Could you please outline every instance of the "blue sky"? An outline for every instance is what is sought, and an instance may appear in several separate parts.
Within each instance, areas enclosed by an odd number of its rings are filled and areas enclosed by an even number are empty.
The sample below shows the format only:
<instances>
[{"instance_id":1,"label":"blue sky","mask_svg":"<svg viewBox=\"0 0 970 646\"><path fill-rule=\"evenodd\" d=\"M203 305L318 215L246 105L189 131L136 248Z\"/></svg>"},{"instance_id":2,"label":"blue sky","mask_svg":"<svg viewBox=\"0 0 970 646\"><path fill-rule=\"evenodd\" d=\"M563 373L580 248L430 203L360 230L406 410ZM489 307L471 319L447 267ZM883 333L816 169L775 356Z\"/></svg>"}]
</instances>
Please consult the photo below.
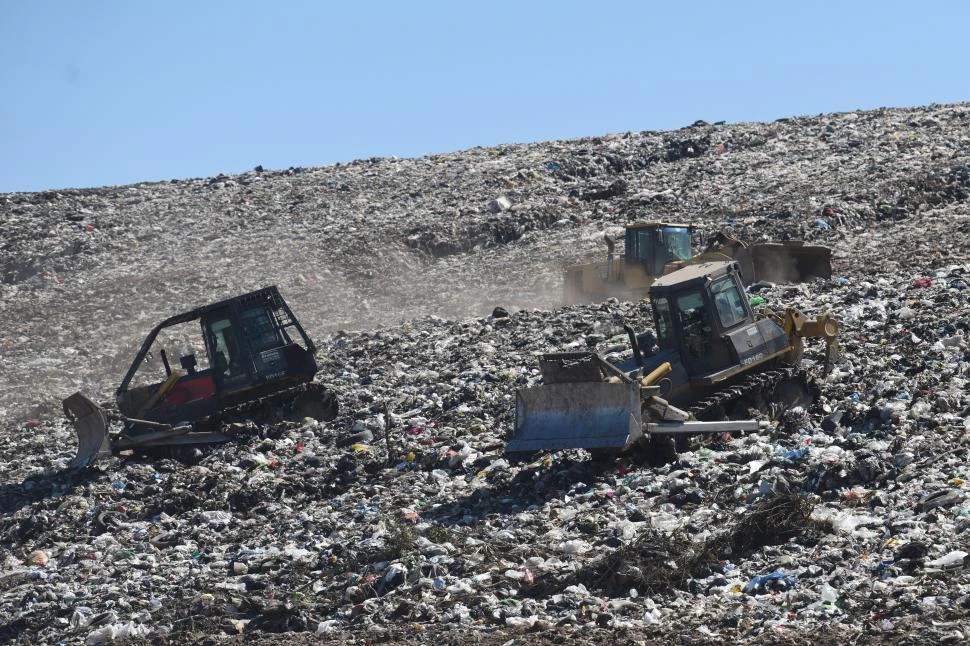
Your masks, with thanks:
<instances>
[{"instance_id":1,"label":"blue sky","mask_svg":"<svg viewBox=\"0 0 970 646\"><path fill-rule=\"evenodd\" d=\"M908 2L598 2L397 2L108 0L0 0L0 192L98 186L244 172L259 164L267 168L320 165L376 156L412 157L482 146L681 127L697 120L764 121L786 116L970 100L967 34L970 4L959 0Z\"/></svg>"}]
</instances>

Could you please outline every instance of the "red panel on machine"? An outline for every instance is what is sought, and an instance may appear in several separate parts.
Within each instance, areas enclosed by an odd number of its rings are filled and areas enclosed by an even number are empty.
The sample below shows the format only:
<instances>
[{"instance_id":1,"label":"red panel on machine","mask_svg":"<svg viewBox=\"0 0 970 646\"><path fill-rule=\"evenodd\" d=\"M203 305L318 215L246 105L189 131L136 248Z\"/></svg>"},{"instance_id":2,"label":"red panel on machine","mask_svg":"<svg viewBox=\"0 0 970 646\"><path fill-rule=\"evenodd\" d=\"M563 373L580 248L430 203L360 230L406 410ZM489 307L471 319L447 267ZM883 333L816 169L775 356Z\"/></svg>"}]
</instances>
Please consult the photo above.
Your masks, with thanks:
<instances>
[{"instance_id":1,"label":"red panel on machine","mask_svg":"<svg viewBox=\"0 0 970 646\"><path fill-rule=\"evenodd\" d=\"M164 396L163 403L170 406L178 406L189 402L212 397L215 393L215 382L212 373L207 373L184 377Z\"/></svg>"}]
</instances>

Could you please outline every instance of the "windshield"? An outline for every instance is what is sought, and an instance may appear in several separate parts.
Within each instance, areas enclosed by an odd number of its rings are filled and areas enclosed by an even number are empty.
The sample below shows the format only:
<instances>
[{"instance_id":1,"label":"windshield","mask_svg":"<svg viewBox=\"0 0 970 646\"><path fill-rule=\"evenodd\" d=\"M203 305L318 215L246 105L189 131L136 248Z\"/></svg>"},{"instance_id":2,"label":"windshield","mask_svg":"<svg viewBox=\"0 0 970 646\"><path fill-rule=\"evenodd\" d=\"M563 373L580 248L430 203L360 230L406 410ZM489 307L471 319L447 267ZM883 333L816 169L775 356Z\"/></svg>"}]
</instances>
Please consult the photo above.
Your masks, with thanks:
<instances>
[{"instance_id":1,"label":"windshield","mask_svg":"<svg viewBox=\"0 0 970 646\"><path fill-rule=\"evenodd\" d=\"M664 245L667 253L668 261L685 260L690 260L691 256L691 239L690 230L685 227L669 227L664 229L663 233Z\"/></svg>"},{"instance_id":2,"label":"windshield","mask_svg":"<svg viewBox=\"0 0 970 646\"><path fill-rule=\"evenodd\" d=\"M134 367L136 371L132 374L130 380L125 382L125 388L134 388L161 383L169 376L171 370L186 370L181 367L181 358L195 356L195 369L200 371L210 368L204 339L198 320L193 320L168 326L160 329L144 359ZM164 367L167 360L168 368Z\"/></svg>"},{"instance_id":3,"label":"windshield","mask_svg":"<svg viewBox=\"0 0 970 646\"><path fill-rule=\"evenodd\" d=\"M711 342L711 329L710 316L702 294L699 290L692 290L676 296L676 304L687 362L704 360L710 350Z\"/></svg>"}]
</instances>

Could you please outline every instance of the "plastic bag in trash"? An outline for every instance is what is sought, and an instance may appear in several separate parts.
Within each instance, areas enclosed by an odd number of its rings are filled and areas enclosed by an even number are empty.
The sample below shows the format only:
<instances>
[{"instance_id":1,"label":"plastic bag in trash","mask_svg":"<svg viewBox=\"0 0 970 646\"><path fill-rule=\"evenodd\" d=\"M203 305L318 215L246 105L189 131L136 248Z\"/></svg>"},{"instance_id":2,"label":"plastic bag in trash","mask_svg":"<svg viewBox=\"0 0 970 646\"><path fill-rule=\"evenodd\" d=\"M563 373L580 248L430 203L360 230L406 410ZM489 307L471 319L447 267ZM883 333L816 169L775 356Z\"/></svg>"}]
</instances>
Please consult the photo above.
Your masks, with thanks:
<instances>
[{"instance_id":1,"label":"plastic bag in trash","mask_svg":"<svg viewBox=\"0 0 970 646\"><path fill-rule=\"evenodd\" d=\"M796 577L776 571L769 574L755 576L744 586L743 591L750 594L755 594L770 591L777 591L786 590L794 586L796 582Z\"/></svg>"}]
</instances>

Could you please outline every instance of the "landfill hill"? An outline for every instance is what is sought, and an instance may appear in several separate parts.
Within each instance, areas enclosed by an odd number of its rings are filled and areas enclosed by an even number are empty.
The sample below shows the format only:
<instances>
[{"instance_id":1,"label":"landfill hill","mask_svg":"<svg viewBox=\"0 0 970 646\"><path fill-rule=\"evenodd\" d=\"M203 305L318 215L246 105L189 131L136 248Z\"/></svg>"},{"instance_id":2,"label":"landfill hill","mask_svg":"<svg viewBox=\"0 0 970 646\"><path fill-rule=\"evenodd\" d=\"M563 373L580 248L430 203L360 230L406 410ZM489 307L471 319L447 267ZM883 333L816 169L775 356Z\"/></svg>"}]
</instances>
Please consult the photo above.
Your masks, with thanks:
<instances>
[{"instance_id":1,"label":"landfill hill","mask_svg":"<svg viewBox=\"0 0 970 646\"><path fill-rule=\"evenodd\" d=\"M342 164L123 186L0 194L0 428L6 444L0 489L0 641L47 643L140 639L174 643L201 641L428 641L433 643L731 641L965 642L970 604L970 553L968 347L970 206L970 103L789 118L769 123L696 123L675 131L623 133L566 141L508 145L409 159L377 158ZM835 278L807 285L774 287L758 295L809 313L830 310L840 319L843 357L829 376L819 374L820 348L809 348L806 364L821 380L818 405L787 416L769 431L725 440L659 465L636 455L603 464L576 450L515 463L501 456L512 423L515 388L538 383L537 354L579 347L607 350L628 323L649 327L648 311L636 302L560 307L563 266L604 258L603 234L648 218L687 222L707 234L728 226L745 241L795 238L834 247ZM255 428L192 463L114 457L79 475L62 471L75 447L58 402L76 389L107 401L149 328L174 312L275 283L319 346L320 380L338 394L342 411L335 421ZM373 441L347 445L348 434L367 430Z\"/></svg>"}]
</instances>

